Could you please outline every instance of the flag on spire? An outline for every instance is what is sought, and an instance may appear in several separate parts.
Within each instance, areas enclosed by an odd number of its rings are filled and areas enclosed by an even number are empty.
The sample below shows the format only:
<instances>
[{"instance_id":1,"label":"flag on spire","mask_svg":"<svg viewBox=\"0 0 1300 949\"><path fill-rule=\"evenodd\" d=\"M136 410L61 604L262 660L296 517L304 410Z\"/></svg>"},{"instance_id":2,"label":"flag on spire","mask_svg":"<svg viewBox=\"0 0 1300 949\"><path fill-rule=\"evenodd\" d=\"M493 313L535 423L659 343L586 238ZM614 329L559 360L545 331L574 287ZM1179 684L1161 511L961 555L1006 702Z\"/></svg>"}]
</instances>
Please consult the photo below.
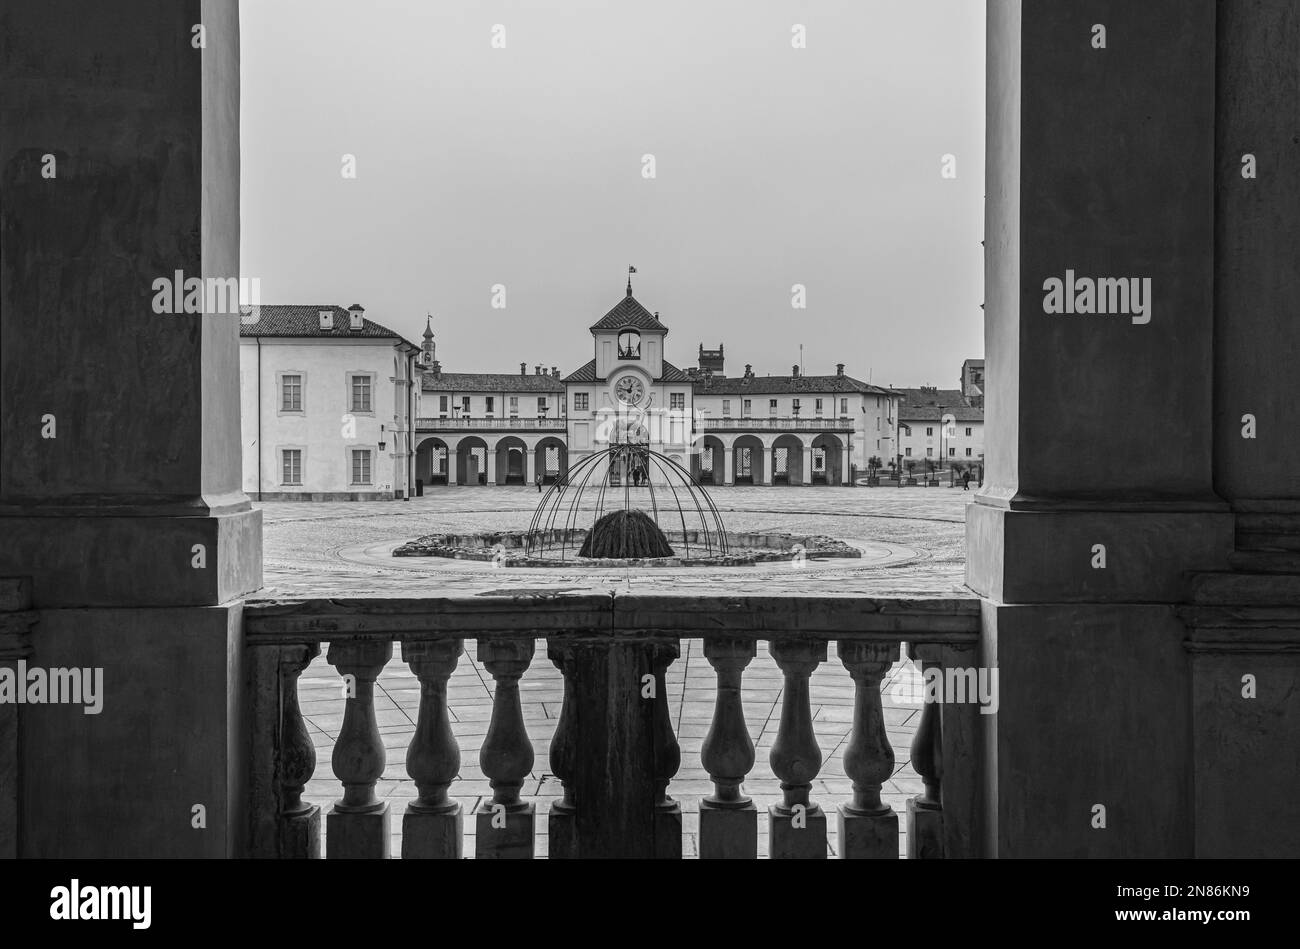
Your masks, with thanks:
<instances>
[{"instance_id":1,"label":"flag on spire","mask_svg":"<svg viewBox=\"0 0 1300 949\"><path fill-rule=\"evenodd\" d=\"M628 269L629 275L627 285L627 296L632 296L632 289L630 275L637 273L636 267L630 265Z\"/></svg>"}]
</instances>

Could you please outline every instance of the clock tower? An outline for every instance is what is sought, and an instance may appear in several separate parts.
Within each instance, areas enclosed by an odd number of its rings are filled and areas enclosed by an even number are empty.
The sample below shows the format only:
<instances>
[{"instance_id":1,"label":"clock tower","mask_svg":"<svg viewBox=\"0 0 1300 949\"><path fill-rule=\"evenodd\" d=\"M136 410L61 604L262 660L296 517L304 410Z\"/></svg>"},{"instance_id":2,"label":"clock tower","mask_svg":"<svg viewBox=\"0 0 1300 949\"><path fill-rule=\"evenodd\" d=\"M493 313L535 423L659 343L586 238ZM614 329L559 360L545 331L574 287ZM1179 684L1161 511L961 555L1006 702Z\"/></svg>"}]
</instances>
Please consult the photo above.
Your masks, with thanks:
<instances>
[{"instance_id":1,"label":"clock tower","mask_svg":"<svg viewBox=\"0 0 1300 949\"><path fill-rule=\"evenodd\" d=\"M689 466L692 396L692 379L665 359L665 340L669 329L633 296L630 277L624 298L589 328L593 339L593 360L566 378L571 459L572 463L588 451L600 450L613 442L643 443L653 450L669 454L679 463Z\"/></svg>"}]
</instances>

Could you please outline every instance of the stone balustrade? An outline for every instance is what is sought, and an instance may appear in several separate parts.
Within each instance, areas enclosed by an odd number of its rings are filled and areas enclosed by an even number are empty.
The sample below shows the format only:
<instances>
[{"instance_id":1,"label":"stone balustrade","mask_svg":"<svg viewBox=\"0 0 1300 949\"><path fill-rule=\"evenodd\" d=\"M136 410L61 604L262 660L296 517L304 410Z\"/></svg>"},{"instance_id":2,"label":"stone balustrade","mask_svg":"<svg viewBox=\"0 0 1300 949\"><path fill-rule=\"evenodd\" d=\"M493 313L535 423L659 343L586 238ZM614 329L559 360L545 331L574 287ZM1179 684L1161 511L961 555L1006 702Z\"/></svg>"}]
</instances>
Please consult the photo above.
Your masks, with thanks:
<instances>
[{"instance_id":1,"label":"stone balustrade","mask_svg":"<svg viewBox=\"0 0 1300 949\"><path fill-rule=\"evenodd\" d=\"M535 762L518 689L540 645L563 676L563 701L549 753L549 769L562 782L563 794L550 808L547 829L550 858L614 857L681 858L683 810L669 792L682 758L670 715L665 678L683 639L698 638L717 679L716 703L700 760L715 789L699 801L699 853L702 858L756 858L760 815L743 787L779 783L783 800L768 809L769 853L774 858L826 858L828 809L835 812L843 858L896 858L900 817L880 796L897 762L885 726L880 687L903 642L925 670L975 670L978 654L978 603L965 599L890 600L855 597L655 597L518 594L498 597L255 602L246 609L245 637L254 672L248 699L248 818L244 852L253 857L310 858L321 856L319 809L301 800L316 763L296 698L298 676L326 644L328 661L344 678L344 716L331 761L342 792L327 816L328 858L389 857L389 805L374 795L387 755L375 722L373 687L395 644L421 685L418 721L406 755L406 770L419 793L402 818L401 855L405 858L461 858L464 815L447 792L462 762L449 717L446 686L468 639L476 640L478 658L495 683L491 719L478 762L493 791L474 816L478 859L534 858L535 808L520 791ZM984 838L980 830L979 705L968 700L927 703L910 754L925 791L907 802L908 857L979 857ZM843 756L853 795L844 801L818 800L816 781L824 758L812 722L811 673L827 659L830 641L854 687L853 721ZM757 757L742 703L745 671L763 641L783 675L780 720L769 763L773 778L752 774Z\"/></svg>"}]
</instances>

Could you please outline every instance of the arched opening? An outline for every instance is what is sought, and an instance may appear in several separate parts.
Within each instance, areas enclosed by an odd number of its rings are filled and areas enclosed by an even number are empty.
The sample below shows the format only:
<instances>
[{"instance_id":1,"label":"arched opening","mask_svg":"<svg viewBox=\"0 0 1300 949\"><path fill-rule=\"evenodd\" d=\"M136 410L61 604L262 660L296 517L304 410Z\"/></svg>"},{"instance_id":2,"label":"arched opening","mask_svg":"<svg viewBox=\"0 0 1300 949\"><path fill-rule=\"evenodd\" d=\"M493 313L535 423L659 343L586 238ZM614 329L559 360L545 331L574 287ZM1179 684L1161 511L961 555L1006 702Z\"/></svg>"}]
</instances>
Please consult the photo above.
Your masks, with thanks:
<instances>
[{"instance_id":1,"label":"arched opening","mask_svg":"<svg viewBox=\"0 0 1300 949\"><path fill-rule=\"evenodd\" d=\"M804 484L804 447L802 442L797 436L786 434L776 439L771 450L772 484L799 485Z\"/></svg>"},{"instance_id":2,"label":"arched opening","mask_svg":"<svg viewBox=\"0 0 1300 949\"><path fill-rule=\"evenodd\" d=\"M522 439L512 436L500 438L495 447L496 459L496 484L501 485L524 485L527 481L527 468L526 459L528 448Z\"/></svg>"},{"instance_id":3,"label":"arched opening","mask_svg":"<svg viewBox=\"0 0 1300 949\"><path fill-rule=\"evenodd\" d=\"M765 454L763 443L757 436L743 435L735 440L733 447L734 484L764 484Z\"/></svg>"},{"instance_id":4,"label":"arched opening","mask_svg":"<svg viewBox=\"0 0 1300 949\"><path fill-rule=\"evenodd\" d=\"M487 446L483 439L476 437L467 437L458 444L456 455L456 485L479 485L486 484L487 474Z\"/></svg>"},{"instance_id":5,"label":"arched opening","mask_svg":"<svg viewBox=\"0 0 1300 949\"><path fill-rule=\"evenodd\" d=\"M633 328L626 328L619 332L618 341L618 359L623 360L639 360L641 356L641 339L639 331Z\"/></svg>"},{"instance_id":6,"label":"arched opening","mask_svg":"<svg viewBox=\"0 0 1300 949\"><path fill-rule=\"evenodd\" d=\"M447 444L441 439L429 436L418 443L416 453L416 477L424 485L447 485L449 480L449 453Z\"/></svg>"},{"instance_id":7,"label":"arched opening","mask_svg":"<svg viewBox=\"0 0 1300 949\"><path fill-rule=\"evenodd\" d=\"M564 442L557 438L548 436L537 443L534 452L534 477L540 474L543 484L551 484L567 473L568 467L567 448Z\"/></svg>"},{"instance_id":8,"label":"arched opening","mask_svg":"<svg viewBox=\"0 0 1300 949\"><path fill-rule=\"evenodd\" d=\"M838 436L827 433L819 434L813 441L811 446L812 458L812 484L839 485L844 483L843 471L844 451L843 444Z\"/></svg>"},{"instance_id":9,"label":"arched opening","mask_svg":"<svg viewBox=\"0 0 1300 949\"><path fill-rule=\"evenodd\" d=\"M721 440L714 436L706 436L702 439L700 451L692 457L693 472L697 480L704 484L720 485L725 483L724 461L726 449Z\"/></svg>"}]
</instances>

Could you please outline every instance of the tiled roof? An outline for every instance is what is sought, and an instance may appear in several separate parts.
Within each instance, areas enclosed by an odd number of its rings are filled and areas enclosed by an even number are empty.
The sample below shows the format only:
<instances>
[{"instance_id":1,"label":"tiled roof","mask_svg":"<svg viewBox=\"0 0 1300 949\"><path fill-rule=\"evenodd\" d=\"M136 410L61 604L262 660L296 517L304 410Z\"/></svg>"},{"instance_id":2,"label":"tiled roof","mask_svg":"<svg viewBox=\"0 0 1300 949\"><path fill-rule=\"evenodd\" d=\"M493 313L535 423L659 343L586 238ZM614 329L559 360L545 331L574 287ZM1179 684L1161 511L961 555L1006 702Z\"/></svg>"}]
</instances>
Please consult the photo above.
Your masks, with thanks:
<instances>
[{"instance_id":1,"label":"tiled roof","mask_svg":"<svg viewBox=\"0 0 1300 949\"><path fill-rule=\"evenodd\" d=\"M614 330L629 326L634 328L667 332L667 328L651 313L638 302L632 295L629 294L589 329L593 331L602 330Z\"/></svg>"},{"instance_id":2,"label":"tiled roof","mask_svg":"<svg viewBox=\"0 0 1300 949\"><path fill-rule=\"evenodd\" d=\"M605 381L602 379L598 379L595 372L595 360L593 359L562 379L567 383L592 383ZM692 378L669 362L664 359L663 364L662 375L655 381L669 383L684 383L693 382Z\"/></svg>"},{"instance_id":3,"label":"tiled roof","mask_svg":"<svg viewBox=\"0 0 1300 949\"><path fill-rule=\"evenodd\" d=\"M693 381L690 376L664 359L662 375L658 381L673 383Z\"/></svg>"},{"instance_id":4,"label":"tiled roof","mask_svg":"<svg viewBox=\"0 0 1300 949\"><path fill-rule=\"evenodd\" d=\"M940 421L943 415L950 414L958 421L984 421L984 411L970 405L959 390L954 389L930 390L923 390L919 388L902 388L895 390L903 396L899 411L899 420L932 421Z\"/></svg>"},{"instance_id":5,"label":"tiled roof","mask_svg":"<svg viewBox=\"0 0 1300 949\"><path fill-rule=\"evenodd\" d=\"M792 394L830 392L853 392L882 395L889 395L889 390L847 376L829 375L789 377L783 376L720 377L699 375L693 379L695 395Z\"/></svg>"},{"instance_id":6,"label":"tiled roof","mask_svg":"<svg viewBox=\"0 0 1300 949\"><path fill-rule=\"evenodd\" d=\"M350 330L350 318L348 310L336 305L262 305L251 309L259 317L255 323L240 323L240 337L388 338L406 342L397 332L363 317L361 330ZM319 323L320 311L331 311L333 315L333 330L321 330Z\"/></svg>"},{"instance_id":7,"label":"tiled roof","mask_svg":"<svg viewBox=\"0 0 1300 949\"><path fill-rule=\"evenodd\" d=\"M590 383L598 381L595 374L595 360L593 359L581 367L563 378L562 382L585 383Z\"/></svg>"},{"instance_id":8,"label":"tiled roof","mask_svg":"<svg viewBox=\"0 0 1300 949\"><path fill-rule=\"evenodd\" d=\"M421 387L424 392L511 392L563 393L563 380L551 375L496 373L443 373L436 375L424 372Z\"/></svg>"}]
</instances>

